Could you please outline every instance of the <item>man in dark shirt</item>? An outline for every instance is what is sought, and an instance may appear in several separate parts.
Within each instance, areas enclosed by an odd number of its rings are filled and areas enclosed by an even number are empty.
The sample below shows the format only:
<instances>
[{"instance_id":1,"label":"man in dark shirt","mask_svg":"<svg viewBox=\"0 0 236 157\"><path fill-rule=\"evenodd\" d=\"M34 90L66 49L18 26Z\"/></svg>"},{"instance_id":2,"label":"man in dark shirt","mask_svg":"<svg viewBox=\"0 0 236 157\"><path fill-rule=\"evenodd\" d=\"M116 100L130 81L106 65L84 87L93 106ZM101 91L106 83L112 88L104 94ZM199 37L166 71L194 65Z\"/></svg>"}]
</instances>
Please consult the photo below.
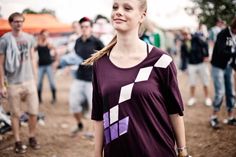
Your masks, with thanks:
<instances>
[{"instance_id":1,"label":"man in dark shirt","mask_svg":"<svg viewBox=\"0 0 236 157\"><path fill-rule=\"evenodd\" d=\"M71 87L70 94L69 102L70 106L70 110L74 115L75 118L78 125L74 131L72 132L72 136L74 136L80 131L83 129L83 125L81 121L83 108L83 103L86 102L88 103L88 110L90 114L90 112L92 104L92 66L83 65L81 64L78 69L76 73L76 78ZM101 50L104 46L102 42L98 39L92 35L92 22L89 18L85 17L84 17L79 20L79 22L81 29L82 36L76 40L75 49L76 54L82 58L84 60L88 59L96 50Z\"/></svg>"},{"instance_id":2,"label":"man in dark shirt","mask_svg":"<svg viewBox=\"0 0 236 157\"><path fill-rule=\"evenodd\" d=\"M234 81L232 78L233 73L232 68L234 68L235 70L236 65L235 61L236 53L236 18L235 16L230 26L224 29L218 34L217 39L214 46L211 63L212 65L212 76L214 84L214 91L213 112L211 117L210 124L213 128L219 128L220 124L220 123L217 116L222 104L224 96L226 96L226 103L228 115L228 117L224 122L229 125L235 125L236 127L236 119L233 110L234 110L235 102L235 94L233 86L234 85Z\"/></svg>"}]
</instances>

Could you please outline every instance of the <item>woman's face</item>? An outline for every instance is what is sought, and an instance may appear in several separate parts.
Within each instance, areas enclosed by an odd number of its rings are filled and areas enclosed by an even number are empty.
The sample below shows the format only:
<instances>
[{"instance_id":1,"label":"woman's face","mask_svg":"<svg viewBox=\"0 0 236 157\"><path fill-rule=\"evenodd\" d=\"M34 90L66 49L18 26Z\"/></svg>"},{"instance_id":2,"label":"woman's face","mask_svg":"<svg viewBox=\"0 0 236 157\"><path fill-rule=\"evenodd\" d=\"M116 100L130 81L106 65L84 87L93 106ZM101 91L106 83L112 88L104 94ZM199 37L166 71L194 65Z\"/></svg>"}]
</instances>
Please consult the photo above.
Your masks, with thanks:
<instances>
[{"instance_id":1,"label":"woman's face","mask_svg":"<svg viewBox=\"0 0 236 157\"><path fill-rule=\"evenodd\" d=\"M140 24L143 22L145 15L145 11L140 9L140 4L139 0L114 0L112 12L111 17L111 21L114 28L119 32L127 32L127 31L139 28Z\"/></svg>"},{"instance_id":2,"label":"woman's face","mask_svg":"<svg viewBox=\"0 0 236 157\"><path fill-rule=\"evenodd\" d=\"M46 30L45 32L44 32L40 35L41 39L46 40L48 38L49 34Z\"/></svg>"}]
</instances>

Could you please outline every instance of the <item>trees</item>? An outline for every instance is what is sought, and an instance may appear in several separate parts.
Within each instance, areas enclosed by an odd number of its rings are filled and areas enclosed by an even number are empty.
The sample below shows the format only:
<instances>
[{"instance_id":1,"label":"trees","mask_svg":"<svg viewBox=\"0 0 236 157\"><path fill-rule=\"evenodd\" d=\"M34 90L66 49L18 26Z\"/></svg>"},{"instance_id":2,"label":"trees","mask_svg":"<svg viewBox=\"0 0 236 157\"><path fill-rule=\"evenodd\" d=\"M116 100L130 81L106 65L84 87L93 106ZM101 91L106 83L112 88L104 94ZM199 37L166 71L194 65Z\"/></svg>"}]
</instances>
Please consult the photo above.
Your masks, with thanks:
<instances>
[{"instance_id":1,"label":"trees","mask_svg":"<svg viewBox=\"0 0 236 157\"><path fill-rule=\"evenodd\" d=\"M191 9L193 9L192 13L197 14L200 22L207 25L209 27L207 28L214 26L217 18L220 18L228 23L231 21L234 16L236 16L236 0L191 0L197 5Z\"/></svg>"},{"instance_id":2,"label":"trees","mask_svg":"<svg viewBox=\"0 0 236 157\"><path fill-rule=\"evenodd\" d=\"M50 9L43 8L42 10L38 11L38 12L33 10L29 8L27 8L23 10L22 13L27 14L50 14L54 16L56 15L55 11Z\"/></svg>"}]
</instances>

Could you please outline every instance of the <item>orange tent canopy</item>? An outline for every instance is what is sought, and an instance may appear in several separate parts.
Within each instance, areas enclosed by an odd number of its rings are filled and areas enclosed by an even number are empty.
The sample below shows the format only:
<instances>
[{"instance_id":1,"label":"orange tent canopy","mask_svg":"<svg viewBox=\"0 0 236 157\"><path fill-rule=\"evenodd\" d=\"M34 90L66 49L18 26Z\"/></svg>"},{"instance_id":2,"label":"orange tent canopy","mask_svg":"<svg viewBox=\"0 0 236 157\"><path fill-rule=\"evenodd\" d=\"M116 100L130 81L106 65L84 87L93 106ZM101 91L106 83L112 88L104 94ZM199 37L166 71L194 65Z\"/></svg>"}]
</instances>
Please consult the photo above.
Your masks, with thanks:
<instances>
[{"instance_id":1,"label":"orange tent canopy","mask_svg":"<svg viewBox=\"0 0 236 157\"><path fill-rule=\"evenodd\" d=\"M32 33L32 34L39 33L42 29L46 29L51 33L64 33L71 32L72 30L70 25L59 22L55 17L49 14L24 14L25 20L24 24L23 25L23 29L25 32ZM7 32L8 32L11 30L8 20L2 19L0 19L0 36Z\"/></svg>"}]
</instances>

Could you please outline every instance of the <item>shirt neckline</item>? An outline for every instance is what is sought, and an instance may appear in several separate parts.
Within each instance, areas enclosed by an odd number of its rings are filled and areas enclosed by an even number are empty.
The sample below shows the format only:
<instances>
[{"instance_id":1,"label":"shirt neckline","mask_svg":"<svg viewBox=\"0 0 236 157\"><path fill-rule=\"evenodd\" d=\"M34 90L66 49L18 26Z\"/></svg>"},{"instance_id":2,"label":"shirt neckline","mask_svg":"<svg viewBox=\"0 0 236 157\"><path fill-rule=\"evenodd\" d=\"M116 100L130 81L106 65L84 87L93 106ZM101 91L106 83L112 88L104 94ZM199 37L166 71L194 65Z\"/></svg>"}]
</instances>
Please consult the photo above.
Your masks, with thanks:
<instances>
[{"instance_id":1,"label":"shirt neckline","mask_svg":"<svg viewBox=\"0 0 236 157\"><path fill-rule=\"evenodd\" d=\"M145 58L141 61L135 65L131 66L132 67L123 68L116 65L110 60L109 55L106 56L109 63L110 64L117 69L122 70L129 70L134 69L144 63L149 57L153 51L154 47L153 45L151 49Z\"/></svg>"}]
</instances>

